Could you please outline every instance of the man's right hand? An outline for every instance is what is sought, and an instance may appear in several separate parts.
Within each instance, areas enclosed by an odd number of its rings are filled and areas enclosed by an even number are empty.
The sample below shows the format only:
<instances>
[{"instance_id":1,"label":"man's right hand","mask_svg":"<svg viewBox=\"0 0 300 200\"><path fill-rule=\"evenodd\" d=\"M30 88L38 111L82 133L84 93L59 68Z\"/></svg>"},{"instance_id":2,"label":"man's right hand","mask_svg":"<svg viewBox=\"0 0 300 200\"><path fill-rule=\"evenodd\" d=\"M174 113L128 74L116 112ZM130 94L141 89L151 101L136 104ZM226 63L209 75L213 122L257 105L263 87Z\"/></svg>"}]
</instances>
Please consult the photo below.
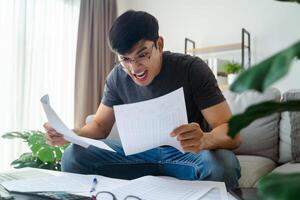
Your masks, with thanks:
<instances>
[{"instance_id":1,"label":"man's right hand","mask_svg":"<svg viewBox=\"0 0 300 200\"><path fill-rule=\"evenodd\" d=\"M56 145L61 146L65 144L70 143L68 141L64 139L63 135L57 132L56 131L47 121L43 126L44 126L46 132L45 136L46 140L46 143L49 145L54 146Z\"/></svg>"}]
</instances>

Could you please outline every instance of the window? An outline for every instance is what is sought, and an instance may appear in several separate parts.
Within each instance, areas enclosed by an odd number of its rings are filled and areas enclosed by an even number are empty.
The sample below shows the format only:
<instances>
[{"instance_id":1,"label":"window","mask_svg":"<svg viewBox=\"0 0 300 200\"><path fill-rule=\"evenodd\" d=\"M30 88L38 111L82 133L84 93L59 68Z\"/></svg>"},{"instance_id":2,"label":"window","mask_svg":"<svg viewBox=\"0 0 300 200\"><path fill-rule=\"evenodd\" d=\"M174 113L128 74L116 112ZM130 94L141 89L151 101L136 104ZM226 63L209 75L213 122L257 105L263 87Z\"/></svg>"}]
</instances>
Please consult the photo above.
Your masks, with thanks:
<instances>
[{"instance_id":1,"label":"window","mask_svg":"<svg viewBox=\"0 0 300 200\"><path fill-rule=\"evenodd\" d=\"M74 87L74 81L78 22L79 16L80 0L45 0L41 1L29 0L0 0L0 85L1 89L0 108L0 135L10 131L33 130L43 130L42 125L46 120L39 100L42 95L46 94L50 95L52 105L68 126L73 127ZM22 143L0 138L0 144L1 158L0 167L0 171L9 168L10 162L18 157L26 149Z\"/></svg>"}]
</instances>

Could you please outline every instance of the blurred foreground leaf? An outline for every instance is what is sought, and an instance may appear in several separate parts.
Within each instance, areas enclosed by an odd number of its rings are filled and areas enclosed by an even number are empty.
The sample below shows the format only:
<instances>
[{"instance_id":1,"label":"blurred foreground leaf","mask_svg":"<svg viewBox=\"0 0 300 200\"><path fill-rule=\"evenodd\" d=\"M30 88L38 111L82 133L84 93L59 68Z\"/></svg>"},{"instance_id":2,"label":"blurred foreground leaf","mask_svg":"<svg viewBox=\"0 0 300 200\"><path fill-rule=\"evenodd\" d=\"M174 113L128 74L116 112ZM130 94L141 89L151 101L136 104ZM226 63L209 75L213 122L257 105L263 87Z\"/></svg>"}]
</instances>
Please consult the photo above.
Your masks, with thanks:
<instances>
[{"instance_id":1,"label":"blurred foreground leaf","mask_svg":"<svg viewBox=\"0 0 300 200\"><path fill-rule=\"evenodd\" d=\"M296 2L300 4L300 0L278 0L276 1L289 2Z\"/></svg>"},{"instance_id":2,"label":"blurred foreground leaf","mask_svg":"<svg viewBox=\"0 0 300 200\"><path fill-rule=\"evenodd\" d=\"M300 173L293 173L285 174L273 173L264 177L259 181L258 188L258 192L260 196L264 199L271 200L299 200L300 198Z\"/></svg>"},{"instance_id":3,"label":"blurred foreground leaf","mask_svg":"<svg viewBox=\"0 0 300 200\"><path fill-rule=\"evenodd\" d=\"M246 109L243 113L235 115L230 119L229 124L229 128L228 135L233 138L236 134L238 134L240 130L249 125L250 123L259 118L267 116L276 112L291 111L300 111L300 100L296 100L294 101L290 101L278 103L279 102L269 101L250 106Z\"/></svg>"},{"instance_id":4,"label":"blurred foreground leaf","mask_svg":"<svg viewBox=\"0 0 300 200\"><path fill-rule=\"evenodd\" d=\"M235 92L241 92L245 91L249 89L253 89L261 92L278 80L287 74L291 65L292 61L296 58L300 59L300 40L294 44L282 51L276 54L241 73L239 76L231 86L230 89Z\"/></svg>"}]
</instances>

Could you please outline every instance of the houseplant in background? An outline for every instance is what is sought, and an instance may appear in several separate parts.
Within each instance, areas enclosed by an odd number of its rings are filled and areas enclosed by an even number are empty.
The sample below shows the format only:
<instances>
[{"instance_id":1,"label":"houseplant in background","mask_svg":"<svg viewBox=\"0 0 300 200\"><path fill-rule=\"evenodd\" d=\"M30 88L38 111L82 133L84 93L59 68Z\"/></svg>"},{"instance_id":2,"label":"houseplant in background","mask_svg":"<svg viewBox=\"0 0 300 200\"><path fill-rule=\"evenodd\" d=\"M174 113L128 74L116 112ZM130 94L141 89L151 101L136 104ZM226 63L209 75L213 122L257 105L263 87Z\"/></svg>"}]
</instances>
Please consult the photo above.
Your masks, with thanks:
<instances>
[{"instance_id":1,"label":"houseplant in background","mask_svg":"<svg viewBox=\"0 0 300 200\"><path fill-rule=\"evenodd\" d=\"M241 65L239 63L232 61L228 62L226 62L223 66L224 73L227 74L228 81L228 85L231 85L238 76L238 75L241 70Z\"/></svg>"},{"instance_id":2,"label":"houseplant in background","mask_svg":"<svg viewBox=\"0 0 300 200\"><path fill-rule=\"evenodd\" d=\"M60 162L64 151L68 144L60 147L56 146L51 146L47 144L43 132L31 130L32 131L13 132L9 132L2 135L2 138L8 139L12 139L17 138L22 140L26 142L31 151L23 154L17 159L12 162L11 164L14 168L18 168L29 167L47 169L60 171L61 167Z\"/></svg>"},{"instance_id":3,"label":"houseplant in background","mask_svg":"<svg viewBox=\"0 0 300 200\"><path fill-rule=\"evenodd\" d=\"M300 40L294 44L272 56L241 73L240 75L231 86L230 89L235 92L242 92L250 89L262 92L276 81L285 76L290 68L292 62L300 58ZM299 199L300 195L300 173L283 174L277 173L272 173L260 179L258 186L258 192L264 199L275 200L286 200ZM250 106L242 113L234 116L230 119L228 135L233 137L243 128L247 126L256 119L269 115L276 112L291 111L300 111L300 100L289 100L291 101L281 102L280 103L272 101L265 102ZM280 0L288 2L287 1L300 3L300 0Z\"/></svg>"}]
</instances>

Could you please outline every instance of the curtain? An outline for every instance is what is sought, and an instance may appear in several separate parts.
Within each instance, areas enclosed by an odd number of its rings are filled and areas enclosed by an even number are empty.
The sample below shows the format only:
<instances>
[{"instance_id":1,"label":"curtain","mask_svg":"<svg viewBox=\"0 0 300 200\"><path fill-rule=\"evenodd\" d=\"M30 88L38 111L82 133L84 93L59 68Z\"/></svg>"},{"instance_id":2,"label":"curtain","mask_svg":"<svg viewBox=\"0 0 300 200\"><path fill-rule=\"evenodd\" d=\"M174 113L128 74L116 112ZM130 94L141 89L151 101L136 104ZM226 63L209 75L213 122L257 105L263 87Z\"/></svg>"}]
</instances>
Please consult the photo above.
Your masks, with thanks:
<instances>
[{"instance_id":1,"label":"curtain","mask_svg":"<svg viewBox=\"0 0 300 200\"><path fill-rule=\"evenodd\" d=\"M28 130L44 130L42 126L46 120L39 100L43 94L49 94L51 99L51 103L66 124L72 127L74 118L74 86L75 66L77 34L80 4L80 0L0 0L0 85L1 89L0 108L0 136L6 132ZM0 170L8 169L11 161L17 158L23 153L28 150L23 143L17 140L0 139Z\"/></svg>"},{"instance_id":2,"label":"curtain","mask_svg":"<svg viewBox=\"0 0 300 200\"><path fill-rule=\"evenodd\" d=\"M86 0L81 3L79 22L77 48L76 58L75 83L75 114L74 118L75 128L82 127L85 123L85 119L87 115L95 113L100 102L106 77L113 65L114 61L114 55L110 50L108 44L107 35L112 24L116 16L117 11L116 6L116 0Z\"/></svg>"}]
</instances>

